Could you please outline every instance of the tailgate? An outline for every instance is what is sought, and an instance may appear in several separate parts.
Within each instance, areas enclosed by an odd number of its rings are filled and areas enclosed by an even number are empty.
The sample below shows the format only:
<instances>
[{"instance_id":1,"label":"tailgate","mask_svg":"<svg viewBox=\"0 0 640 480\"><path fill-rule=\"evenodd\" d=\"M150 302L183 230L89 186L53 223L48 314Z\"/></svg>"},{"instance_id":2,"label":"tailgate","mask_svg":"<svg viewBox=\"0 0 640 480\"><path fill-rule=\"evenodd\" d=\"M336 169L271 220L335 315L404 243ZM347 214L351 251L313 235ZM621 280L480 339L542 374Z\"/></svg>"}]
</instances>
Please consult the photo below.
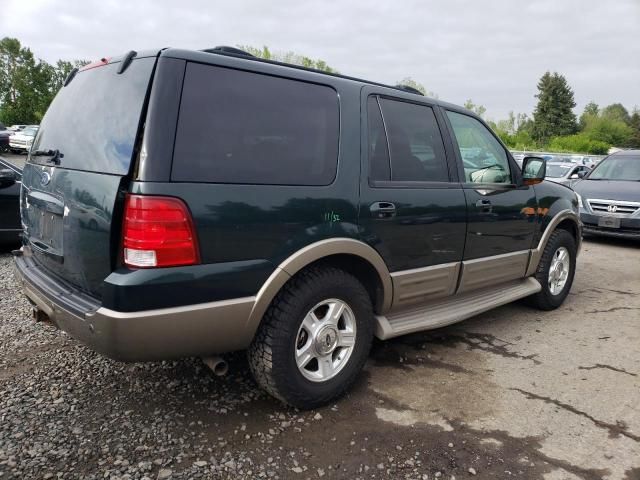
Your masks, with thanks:
<instances>
[{"instance_id":1,"label":"tailgate","mask_svg":"<svg viewBox=\"0 0 640 480\"><path fill-rule=\"evenodd\" d=\"M134 59L124 72L118 73L119 61L80 71L58 94L44 117L23 173L23 186L21 194L21 215L25 233L25 244L32 252L35 261L57 276L87 292L100 297L102 283L115 266L120 229L119 200L128 178L146 96L155 63L155 57Z\"/></svg>"}]
</instances>

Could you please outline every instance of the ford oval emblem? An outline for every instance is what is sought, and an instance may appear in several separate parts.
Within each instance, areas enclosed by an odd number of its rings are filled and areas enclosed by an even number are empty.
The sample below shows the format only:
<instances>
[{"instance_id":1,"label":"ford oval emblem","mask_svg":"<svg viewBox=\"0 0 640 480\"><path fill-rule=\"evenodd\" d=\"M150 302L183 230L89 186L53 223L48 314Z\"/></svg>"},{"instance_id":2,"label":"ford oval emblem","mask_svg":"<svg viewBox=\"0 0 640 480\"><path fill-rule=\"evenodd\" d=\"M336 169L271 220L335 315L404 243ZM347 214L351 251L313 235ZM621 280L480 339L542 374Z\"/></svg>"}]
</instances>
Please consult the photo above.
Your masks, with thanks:
<instances>
[{"instance_id":1,"label":"ford oval emblem","mask_svg":"<svg viewBox=\"0 0 640 480\"><path fill-rule=\"evenodd\" d=\"M51 176L48 172L44 171L43 171L41 175L41 179L40 179L42 187L43 186L45 186L49 184L51 180Z\"/></svg>"}]
</instances>

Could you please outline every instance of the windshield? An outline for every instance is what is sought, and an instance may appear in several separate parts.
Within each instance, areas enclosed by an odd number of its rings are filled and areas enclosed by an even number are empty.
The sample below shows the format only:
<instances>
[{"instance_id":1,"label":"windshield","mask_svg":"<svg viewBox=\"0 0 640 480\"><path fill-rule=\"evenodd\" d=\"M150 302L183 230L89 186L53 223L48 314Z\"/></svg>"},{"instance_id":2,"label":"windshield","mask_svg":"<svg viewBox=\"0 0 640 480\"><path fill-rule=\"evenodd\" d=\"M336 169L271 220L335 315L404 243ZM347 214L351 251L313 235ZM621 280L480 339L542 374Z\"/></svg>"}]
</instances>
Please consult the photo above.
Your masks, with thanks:
<instances>
[{"instance_id":1,"label":"windshield","mask_svg":"<svg viewBox=\"0 0 640 480\"><path fill-rule=\"evenodd\" d=\"M549 165L548 163L546 170L546 177L555 178L559 178L565 175L571 167L570 166L556 165Z\"/></svg>"},{"instance_id":2,"label":"windshield","mask_svg":"<svg viewBox=\"0 0 640 480\"><path fill-rule=\"evenodd\" d=\"M26 128L20 132L22 135L31 136L35 136L38 130L35 128Z\"/></svg>"},{"instance_id":3,"label":"windshield","mask_svg":"<svg viewBox=\"0 0 640 480\"><path fill-rule=\"evenodd\" d=\"M588 177L591 180L637 181L640 181L640 156L616 156L607 158L598 164Z\"/></svg>"}]
</instances>

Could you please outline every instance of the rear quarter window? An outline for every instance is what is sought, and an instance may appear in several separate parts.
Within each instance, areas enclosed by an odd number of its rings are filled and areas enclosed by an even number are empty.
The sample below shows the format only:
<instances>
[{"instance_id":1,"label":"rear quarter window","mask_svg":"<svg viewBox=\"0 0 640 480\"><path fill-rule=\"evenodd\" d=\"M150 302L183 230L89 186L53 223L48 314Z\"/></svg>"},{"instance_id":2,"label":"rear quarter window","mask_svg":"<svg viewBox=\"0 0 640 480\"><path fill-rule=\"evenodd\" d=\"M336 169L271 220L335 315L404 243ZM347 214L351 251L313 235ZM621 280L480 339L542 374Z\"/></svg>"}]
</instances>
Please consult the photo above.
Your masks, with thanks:
<instances>
[{"instance_id":1,"label":"rear quarter window","mask_svg":"<svg viewBox=\"0 0 640 480\"><path fill-rule=\"evenodd\" d=\"M175 181L223 183L300 185L329 185L336 176L339 138L339 110L337 92L330 87L277 77L214 66L189 63L186 72L180 109L171 179Z\"/></svg>"}]
</instances>

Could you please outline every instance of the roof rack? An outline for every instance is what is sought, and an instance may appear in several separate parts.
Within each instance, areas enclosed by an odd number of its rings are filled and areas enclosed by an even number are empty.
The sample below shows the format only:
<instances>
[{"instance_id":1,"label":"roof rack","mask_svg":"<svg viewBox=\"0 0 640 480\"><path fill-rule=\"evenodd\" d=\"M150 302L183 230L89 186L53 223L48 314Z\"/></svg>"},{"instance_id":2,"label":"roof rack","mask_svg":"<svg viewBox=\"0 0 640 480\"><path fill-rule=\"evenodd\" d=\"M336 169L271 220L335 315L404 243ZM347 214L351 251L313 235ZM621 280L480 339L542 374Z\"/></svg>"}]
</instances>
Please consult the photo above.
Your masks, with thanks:
<instances>
[{"instance_id":1,"label":"roof rack","mask_svg":"<svg viewBox=\"0 0 640 480\"><path fill-rule=\"evenodd\" d=\"M232 56L246 58L244 59L255 61L288 67L340 78L346 79L398 90L417 95L424 96L424 94L415 88L405 85L389 85L340 74L338 73L328 72L316 69L288 63L260 58L253 55L239 48L227 46L217 46L213 48L201 49L202 52Z\"/></svg>"},{"instance_id":2,"label":"roof rack","mask_svg":"<svg viewBox=\"0 0 640 480\"><path fill-rule=\"evenodd\" d=\"M424 96L424 95L421 91L416 88L406 85L399 84L394 87L395 88L411 93L419 95Z\"/></svg>"},{"instance_id":3,"label":"roof rack","mask_svg":"<svg viewBox=\"0 0 640 480\"><path fill-rule=\"evenodd\" d=\"M256 58L255 56L241 49L233 47L227 46L215 46L217 47L206 49L201 50L209 53L218 53L238 55L247 57Z\"/></svg>"}]
</instances>

